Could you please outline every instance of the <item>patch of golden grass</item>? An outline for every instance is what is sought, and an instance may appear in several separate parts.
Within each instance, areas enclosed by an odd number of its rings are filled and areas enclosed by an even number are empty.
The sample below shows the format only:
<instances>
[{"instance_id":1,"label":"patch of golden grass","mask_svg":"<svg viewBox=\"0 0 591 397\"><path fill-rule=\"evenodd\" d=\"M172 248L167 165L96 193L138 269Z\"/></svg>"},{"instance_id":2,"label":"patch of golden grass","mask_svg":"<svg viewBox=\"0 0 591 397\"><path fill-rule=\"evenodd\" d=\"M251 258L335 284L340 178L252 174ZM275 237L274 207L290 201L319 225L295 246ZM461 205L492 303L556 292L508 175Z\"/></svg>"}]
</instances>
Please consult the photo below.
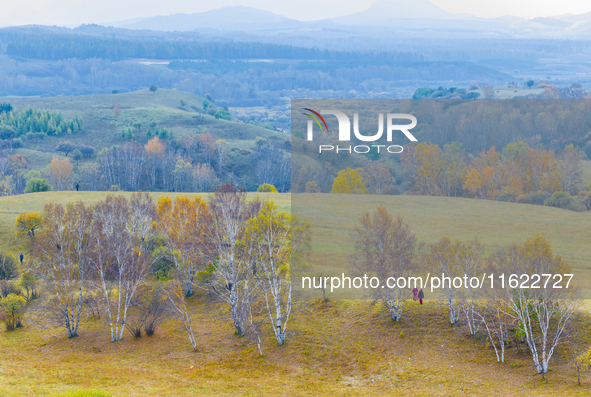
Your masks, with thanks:
<instances>
[{"instance_id":1,"label":"patch of golden grass","mask_svg":"<svg viewBox=\"0 0 591 397\"><path fill-rule=\"evenodd\" d=\"M577 387L573 368L558 359L553 365L549 383L544 383L535 375L528 355L509 348L507 363L497 365L493 351L448 325L446 308L429 301L422 307L414 302L407 303L402 321L393 324L382 304L368 301L305 301L300 304L292 319L288 340L284 346L277 347L267 326L263 330L265 356L260 358L254 345L232 335L233 329L225 311L216 303L201 295L190 299L196 318L196 335L199 342L198 351L194 353L179 323L172 320L161 326L152 338L133 339L128 333L119 343L110 343L108 329L101 320L87 320L82 324L79 337L69 340L60 328L45 329L31 325L33 320L27 317L26 328L0 334L0 348L3 353L0 377L0 395L20 396L60 394L78 390L98 390L117 396L258 396L263 395L292 396L459 395L585 395L586 389ZM588 375L583 381L591 382Z\"/></svg>"},{"instance_id":2,"label":"patch of golden grass","mask_svg":"<svg viewBox=\"0 0 591 397\"><path fill-rule=\"evenodd\" d=\"M152 338L133 339L128 333L122 342L110 343L108 330L102 321L84 321L78 338L67 340L64 330L53 328L46 329L27 316L24 329L0 333L0 350L3 354L0 370L0 395L20 396L57 394L81 390L101 390L116 396L156 396L167 395L190 396L260 395L297 396L407 395L420 396L451 395L588 395L588 388L576 387L576 376L566 353L558 354L552 365L549 384L543 383L533 370L529 356L512 348L507 352L507 364L497 364L493 350L469 338L448 325L446 309L432 302L422 306L412 302L406 306L403 320L394 324L381 304L362 300L303 301L294 313L286 346L278 347L268 329L264 329L264 357L259 357L255 346L233 336L228 313L204 297L194 297L191 304L197 319L196 328L199 350L193 353L184 332L176 321L170 321L158 329ZM353 250L349 235L363 209L372 209L382 202L393 214L400 212L420 239L430 243L444 236L466 240L477 236L490 252L497 247L522 241L540 232L549 239L555 252L563 255L574 264L577 278L587 281L591 270L586 262L591 249L588 243L590 214L545 207L466 199L410 196L349 196L318 194L301 195L268 194L285 210L291 209L313 222L313 273L331 276L349 270L346 255ZM46 202L73 202L79 199L90 205L104 198L108 192L50 192L0 198L0 249L15 252L26 246L26 238L15 239L13 225L19 212L40 211ZM153 197L185 195L181 193L152 193ZM585 373L587 386L591 380Z\"/></svg>"}]
</instances>

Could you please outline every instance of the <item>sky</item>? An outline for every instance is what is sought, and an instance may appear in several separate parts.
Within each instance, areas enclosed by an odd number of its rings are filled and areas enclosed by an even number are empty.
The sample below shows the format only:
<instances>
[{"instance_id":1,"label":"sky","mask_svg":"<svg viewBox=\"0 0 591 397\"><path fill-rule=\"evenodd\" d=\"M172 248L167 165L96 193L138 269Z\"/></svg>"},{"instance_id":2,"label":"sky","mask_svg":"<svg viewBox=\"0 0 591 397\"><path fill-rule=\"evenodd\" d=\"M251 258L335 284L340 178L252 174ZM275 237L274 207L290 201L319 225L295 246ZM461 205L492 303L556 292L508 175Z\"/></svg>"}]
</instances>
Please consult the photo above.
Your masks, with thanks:
<instances>
[{"instance_id":1,"label":"sky","mask_svg":"<svg viewBox=\"0 0 591 397\"><path fill-rule=\"evenodd\" d=\"M0 25L4 26L11 25L34 24L73 26L83 23L105 23L158 15L167 15L177 13L196 13L226 6L243 5L273 12L291 18L304 21L336 17L367 9L375 0L218 0L214 1L196 0L24 0L0 0ZM430 1L450 13L465 13L488 18L509 15L531 18L569 14L579 14L591 11L591 2L586 0L432 0Z\"/></svg>"}]
</instances>

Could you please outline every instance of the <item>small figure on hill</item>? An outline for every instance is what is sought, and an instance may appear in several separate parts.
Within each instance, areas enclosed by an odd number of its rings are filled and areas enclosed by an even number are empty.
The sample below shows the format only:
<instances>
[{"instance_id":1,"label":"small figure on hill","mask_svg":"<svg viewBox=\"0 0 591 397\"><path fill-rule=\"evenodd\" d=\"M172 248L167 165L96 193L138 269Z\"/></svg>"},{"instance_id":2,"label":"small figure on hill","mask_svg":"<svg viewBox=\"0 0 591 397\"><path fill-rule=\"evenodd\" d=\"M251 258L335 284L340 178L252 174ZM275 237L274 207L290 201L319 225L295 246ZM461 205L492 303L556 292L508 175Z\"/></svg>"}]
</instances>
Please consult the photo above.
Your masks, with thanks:
<instances>
[{"instance_id":1,"label":"small figure on hill","mask_svg":"<svg viewBox=\"0 0 591 397\"><path fill-rule=\"evenodd\" d=\"M79 183L77 182L75 186L77 192L78 190L79 192Z\"/></svg>"},{"instance_id":2,"label":"small figure on hill","mask_svg":"<svg viewBox=\"0 0 591 397\"><path fill-rule=\"evenodd\" d=\"M422 287L418 293L418 296L420 304L422 305L423 303L424 295L424 291L423 293Z\"/></svg>"},{"instance_id":3,"label":"small figure on hill","mask_svg":"<svg viewBox=\"0 0 591 397\"><path fill-rule=\"evenodd\" d=\"M412 291L413 295L413 301L417 301L418 295L418 290L415 285Z\"/></svg>"},{"instance_id":4,"label":"small figure on hill","mask_svg":"<svg viewBox=\"0 0 591 397\"><path fill-rule=\"evenodd\" d=\"M24 254L21 252L19 256L20 262L22 265L24 258Z\"/></svg>"}]
</instances>

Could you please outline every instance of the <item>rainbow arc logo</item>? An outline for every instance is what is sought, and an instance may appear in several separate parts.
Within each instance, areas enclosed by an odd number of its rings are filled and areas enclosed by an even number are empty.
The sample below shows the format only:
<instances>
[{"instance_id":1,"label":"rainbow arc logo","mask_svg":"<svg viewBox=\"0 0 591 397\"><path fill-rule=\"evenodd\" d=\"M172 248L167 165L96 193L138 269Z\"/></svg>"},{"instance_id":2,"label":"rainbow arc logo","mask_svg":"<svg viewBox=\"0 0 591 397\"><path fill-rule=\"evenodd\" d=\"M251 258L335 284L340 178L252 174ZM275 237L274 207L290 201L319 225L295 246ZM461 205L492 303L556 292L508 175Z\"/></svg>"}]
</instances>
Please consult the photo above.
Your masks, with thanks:
<instances>
[{"instance_id":1,"label":"rainbow arc logo","mask_svg":"<svg viewBox=\"0 0 591 397\"><path fill-rule=\"evenodd\" d=\"M303 109L312 113L314 114L304 113L304 114L312 119L317 123L321 130L322 131L325 129L328 133L328 129L327 124L324 118L317 112L311 109L307 108L303 108ZM322 123L324 126L324 128L323 128ZM321 125L320 121L322 121Z\"/></svg>"}]
</instances>

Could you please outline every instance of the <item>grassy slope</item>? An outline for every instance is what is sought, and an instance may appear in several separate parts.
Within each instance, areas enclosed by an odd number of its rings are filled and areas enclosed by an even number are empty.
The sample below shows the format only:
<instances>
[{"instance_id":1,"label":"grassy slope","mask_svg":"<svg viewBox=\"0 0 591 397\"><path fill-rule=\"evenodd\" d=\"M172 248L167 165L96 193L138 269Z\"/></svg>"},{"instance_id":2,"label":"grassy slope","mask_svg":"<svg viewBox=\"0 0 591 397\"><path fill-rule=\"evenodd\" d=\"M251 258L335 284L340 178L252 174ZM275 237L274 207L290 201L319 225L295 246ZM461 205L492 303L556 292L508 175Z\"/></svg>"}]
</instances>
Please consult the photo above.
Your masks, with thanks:
<instances>
[{"instance_id":1,"label":"grassy slope","mask_svg":"<svg viewBox=\"0 0 591 397\"><path fill-rule=\"evenodd\" d=\"M120 145L128 140L121 138L121 129L132 127L135 121L142 123L141 131L133 138L143 145L147 142L146 132L151 122L155 122L158 128L165 128L173 133L176 138L187 135L193 135L199 130L205 130L217 139L227 139L230 148L254 149L254 139L259 136L282 145L286 135L245 123L217 119L203 113L203 98L190 93L180 91L159 89L153 94L146 89L134 92L112 95L97 95L62 97L24 98L10 98L9 102L17 111L31 107L61 112L67 121L79 116L83 121L83 133L57 137L47 137L41 140L30 140L25 142L25 147L16 151L23 154L35 169L41 169L49 163L52 156L57 154L54 149L60 141L69 140L75 143L93 146L99 150L105 147ZM116 120L113 113L114 100L119 103L121 112ZM87 161L93 162L97 159L86 159L80 162L80 168ZM188 103L183 109L180 105L181 99Z\"/></svg>"},{"instance_id":2,"label":"grassy slope","mask_svg":"<svg viewBox=\"0 0 591 397\"><path fill-rule=\"evenodd\" d=\"M256 347L233 337L227 312L204 297L193 297L191 305L196 317L199 352L193 353L179 324L171 320L159 329L154 337L134 340L127 334L121 343L108 343L108 331L101 320L85 321L80 338L66 340L63 330L48 327L42 322L25 321L26 328L10 333L0 333L0 348L4 356L0 379L0 395L49 395L74 389L101 389L118 396L195 395L215 396L234 395L307 395L311 396L386 395L432 396L437 395L586 395L588 389L577 387L573 370L566 355L557 355L548 385L541 382L532 370L529 357L513 348L508 353L507 364L497 364L492 350L480 348L448 326L444 307L429 302L428 306L407 305L402 323L393 325L382 305L364 301L332 301L326 304L308 300L299 306L293 317L287 346L276 348L268 329L264 329L265 358L258 358ZM392 213L400 211L420 238L430 243L445 235L465 239L477 236L490 248L522 240L540 231L549 238L556 252L566 254L581 269L590 248L584 243L591 215L544 207L486 201L432 197L388 196L285 195L273 194L282 209L291 209L311 219L314 230L315 265L332 271L341 269L345 253L350 251L348 232L364 208L373 208L382 201ZM80 199L90 204L104 197L102 192L52 192L0 198L0 226L3 249L19 250L12 237L14 218L18 212L40 210L47 201L71 202ZM155 199L164 194L153 194ZM584 382L591 381L585 374Z\"/></svg>"},{"instance_id":3,"label":"grassy slope","mask_svg":"<svg viewBox=\"0 0 591 397\"><path fill-rule=\"evenodd\" d=\"M349 233L356 224L362 209L374 210L380 202L393 214L400 213L416 234L418 239L430 244L445 236L455 239L468 240L475 237L486 246L488 254L500 247L516 243L521 243L539 233L543 235L550 241L555 254L559 254L572 263L579 286L583 288L587 298L591 289L591 267L587 259L591 256L589 241L591 233L591 213L578 213L550 207L472 199L416 196L389 196L335 195L327 194L319 195L293 194L292 199L292 210L313 221L315 237L313 245L315 254L314 259L317 268L322 267L329 274L340 274L340 271L348 269L346 254L353 252Z\"/></svg>"},{"instance_id":4,"label":"grassy slope","mask_svg":"<svg viewBox=\"0 0 591 397\"><path fill-rule=\"evenodd\" d=\"M293 315L287 344L277 348L266 324L263 331L265 357L259 357L255 346L232 335L232 326L227 313L205 298L191 297L191 308L195 313L195 328L199 351L193 352L179 323L171 320L159 328L153 337L136 340L126 334L123 341L110 344L108 330L101 320L87 320L81 326L81 336L69 341L61 329L46 329L43 323L25 322L25 328L0 335L0 348L4 354L0 380L0 394L8 396L46 396L78 389L102 390L116 396L354 396L453 396L461 394L480 396L531 395L544 396L588 396L588 388L576 386L576 376L566 357L558 355L554 361L548 385L535 375L528 356L513 347L508 350L505 364L497 364L492 350L466 338L448 325L445 310L431 301L420 307L414 302L407 304L402 322L394 324L381 304L373 304L368 301L331 301L327 303L316 301L301 304ZM583 373L583 382L591 382L591 377Z\"/></svg>"}]
</instances>

